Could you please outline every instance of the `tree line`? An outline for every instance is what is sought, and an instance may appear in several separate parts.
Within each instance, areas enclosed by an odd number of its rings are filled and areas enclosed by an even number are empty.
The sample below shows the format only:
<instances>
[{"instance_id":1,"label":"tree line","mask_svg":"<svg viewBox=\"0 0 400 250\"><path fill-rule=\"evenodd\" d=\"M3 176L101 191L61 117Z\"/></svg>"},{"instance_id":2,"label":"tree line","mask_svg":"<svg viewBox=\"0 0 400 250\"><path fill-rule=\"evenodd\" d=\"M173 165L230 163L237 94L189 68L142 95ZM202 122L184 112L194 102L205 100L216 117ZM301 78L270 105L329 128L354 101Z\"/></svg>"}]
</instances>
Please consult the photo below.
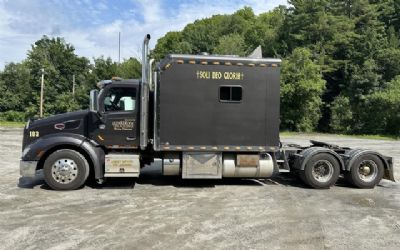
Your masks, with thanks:
<instances>
[{"instance_id":1,"label":"tree line","mask_svg":"<svg viewBox=\"0 0 400 250\"><path fill-rule=\"evenodd\" d=\"M216 54L227 54L246 55L259 45L263 47L263 56L283 58L281 89L281 128L286 130L336 132L343 133L400 134L400 49L399 45L400 17L400 2L395 0L316 0L312 1L290 0L289 6L281 6L269 12L255 15L251 8L244 8L231 15L218 15L189 24L181 32L170 32L158 41L154 54L156 58L160 58L165 54L172 52L183 53L198 53L204 51Z\"/></svg>"},{"instance_id":2,"label":"tree line","mask_svg":"<svg viewBox=\"0 0 400 250\"><path fill-rule=\"evenodd\" d=\"M33 44L27 54L27 58L19 63L8 63L0 74L0 120L11 121L24 121L29 118L38 116L39 111L41 80L42 69L44 69L44 77L45 81L44 94L44 116L88 108L89 104L89 91L96 87L96 83L101 80L110 79L115 76L119 76L127 79L140 77L141 71L141 66L139 61L134 58L127 59L120 63L114 62L109 58L100 57L93 58L92 62L87 58L76 55L74 47L63 39L58 37L52 38L45 36ZM75 81L75 90L73 94L73 77Z\"/></svg>"},{"instance_id":3,"label":"tree line","mask_svg":"<svg viewBox=\"0 0 400 250\"><path fill-rule=\"evenodd\" d=\"M281 84L281 129L296 131L311 131L400 135L400 2L395 0L290 0L288 6L280 6L271 11L255 15L252 9L248 7L241 9L230 15L216 15L190 23L181 31L169 32L158 40L152 53L153 57L159 60L169 53L179 53L198 54L203 52L244 56L248 54L258 46L262 46L264 57L276 57L283 58ZM21 114L21 119L38 113L38 105L40 68L44 67L49 80L45 104L47 115L87 107L88 90L100 79L108 79L115 74L125 78L140 77L140 63L132 57L119 65L110 59L96 58L92 64L88 59L76 56L73 47L61 39L44 37L33 45L23 63L9 63L0 74L0 118L13 113ZM71 77L75 74L78 88L74 97L71 92Z\"/></svg>"}]
</instances>

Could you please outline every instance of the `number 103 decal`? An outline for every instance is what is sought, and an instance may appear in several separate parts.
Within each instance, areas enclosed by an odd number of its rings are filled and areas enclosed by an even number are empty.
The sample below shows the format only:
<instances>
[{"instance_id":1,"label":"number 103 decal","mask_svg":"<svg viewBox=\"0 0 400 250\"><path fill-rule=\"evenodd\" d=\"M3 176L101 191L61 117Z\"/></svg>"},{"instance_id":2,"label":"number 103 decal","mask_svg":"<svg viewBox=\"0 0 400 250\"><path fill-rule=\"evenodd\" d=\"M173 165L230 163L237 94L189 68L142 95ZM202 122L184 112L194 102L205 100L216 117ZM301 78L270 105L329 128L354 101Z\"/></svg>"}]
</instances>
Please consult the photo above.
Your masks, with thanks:
<instances>
[{"instance_id":1,"label":"number 103 decal","mask_svg":"<svg viewBox=\"0 0 400 250\"><path fill-rule=\"evenodd\" d=\"M29 134L30 137L39 137L39 131L30 131Z\"/></svg>"}]
</instances>

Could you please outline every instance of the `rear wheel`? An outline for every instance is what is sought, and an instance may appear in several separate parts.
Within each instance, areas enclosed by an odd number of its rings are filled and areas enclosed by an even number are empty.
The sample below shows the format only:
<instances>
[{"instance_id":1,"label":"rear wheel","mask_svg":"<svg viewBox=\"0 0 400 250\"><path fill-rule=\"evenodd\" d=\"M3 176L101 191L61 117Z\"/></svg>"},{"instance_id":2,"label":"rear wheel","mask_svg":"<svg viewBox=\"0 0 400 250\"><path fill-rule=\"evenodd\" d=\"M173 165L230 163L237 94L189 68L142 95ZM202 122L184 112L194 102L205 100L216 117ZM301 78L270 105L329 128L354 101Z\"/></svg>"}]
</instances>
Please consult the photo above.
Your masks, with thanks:
<instances>
[{"instance_id":1,"label":"rear wheel","mask_svg":"<svg viewBox=\"0 0 400 250\"><path fill-rule=\"evenodd\" d=\"M380 182L383 177L384 173L384 168L382 160L378 156L371 154L367 154L362 156L361 156L355 160L351 167L350 172L345 173L345 177L350 183L359 188L374 188Z\"/></svg>"},{"instance_id":2,"label":"rear wheel","mask_svg":"<svg viewBox=\"0 0 400 250\"><path fill-rule=\"evenodd\" d=\"M314 188L322 189L324 188L328 188L335 184L339 177L340 171L340 167L339 163L335 157L330 154L326 153L320 153L311 157L311 158L306 164L304 170L300 172L300 177L304 183Z\"/></svg>"},{"instance_id":3,"label":"rear wheel","mask_svg":"<svg viewBox=\"0 0 400 250\"><path fill-rule=\"evenodd\" d=\"M62 149L54 152L50 155L48 157L45 161L43 169L45 182L53 189L58 190L72 190L80 188L85 182L89 174L89 165L87 161L83 155L78 152L74 150L68 149Z\"/></svg>"}]
</instances>

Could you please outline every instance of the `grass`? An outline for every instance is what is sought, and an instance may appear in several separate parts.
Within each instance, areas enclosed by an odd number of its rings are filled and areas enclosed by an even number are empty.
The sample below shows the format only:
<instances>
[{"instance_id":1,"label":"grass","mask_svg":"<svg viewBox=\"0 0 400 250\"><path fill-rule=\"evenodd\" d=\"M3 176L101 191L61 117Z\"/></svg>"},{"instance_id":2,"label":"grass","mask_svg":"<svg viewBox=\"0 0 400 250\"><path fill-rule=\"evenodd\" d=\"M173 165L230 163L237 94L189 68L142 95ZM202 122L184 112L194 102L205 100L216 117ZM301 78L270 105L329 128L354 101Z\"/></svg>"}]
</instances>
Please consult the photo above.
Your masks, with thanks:
<instances>
[{"instance_id":1,"label":"grass","mask_svg":"<svg viewBox=\"0 0 400 250\"><path fill-rule=\"evenodd\" d=\"M26 123L22 122L18 122L4 121L0 121L0 127L13 128L20 128L24 127Z\"/></svg>"},{"instance_id":2,"label":"grass","mask_svg":"<svg viewBox=\"0 0 400 250\"><path fill-rule=\"evenodd\" d=\"M332 134L326 133L312 132L306 133L302 132L282 131L280 133L281 136L285 137L303 135L322 136L327 136L332 135L344 137L355 138L365 139L380 140L391 140L389 141L399 140L400 138L400 137L392 135L361 135L341 134Z\"/></svg>"}]
</instances>

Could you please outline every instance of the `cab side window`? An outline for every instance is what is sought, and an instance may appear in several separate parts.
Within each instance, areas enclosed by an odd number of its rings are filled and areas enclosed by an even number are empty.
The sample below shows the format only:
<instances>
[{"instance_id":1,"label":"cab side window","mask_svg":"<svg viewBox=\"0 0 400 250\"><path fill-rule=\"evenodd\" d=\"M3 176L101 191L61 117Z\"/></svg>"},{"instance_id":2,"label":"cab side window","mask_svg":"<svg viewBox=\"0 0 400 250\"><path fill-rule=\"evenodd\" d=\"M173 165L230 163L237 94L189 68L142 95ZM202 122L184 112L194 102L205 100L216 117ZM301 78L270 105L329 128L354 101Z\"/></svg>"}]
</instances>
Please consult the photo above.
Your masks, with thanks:
<instances>
[{"instance_id":1,"label":"cab side window","mask_svg":"<svg viewBox=\"0 0 400 250\"><path fill-rule=\"evenodd\" d=\"M119 111L119 112L123 111L132 112L136 110L136 88L128 88L124 87L126 88L111 88L108 92L104 99L104 111L107 112L112 112Z\"/></svg>"}]
</instances>

